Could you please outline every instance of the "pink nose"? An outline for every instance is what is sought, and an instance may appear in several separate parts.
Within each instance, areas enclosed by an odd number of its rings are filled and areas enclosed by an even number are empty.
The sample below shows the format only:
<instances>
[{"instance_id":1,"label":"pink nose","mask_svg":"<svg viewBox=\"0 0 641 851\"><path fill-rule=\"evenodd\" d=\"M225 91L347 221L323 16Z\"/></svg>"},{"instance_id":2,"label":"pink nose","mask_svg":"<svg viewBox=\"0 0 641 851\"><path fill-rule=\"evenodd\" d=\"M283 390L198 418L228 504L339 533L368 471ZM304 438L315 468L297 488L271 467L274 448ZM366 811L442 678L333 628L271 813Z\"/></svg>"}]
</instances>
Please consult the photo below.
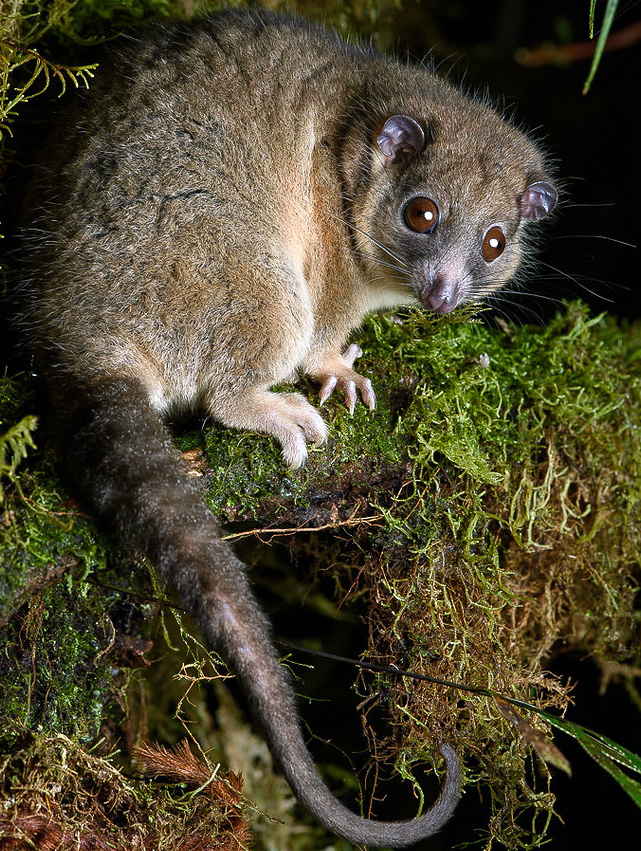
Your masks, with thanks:
<instances>
[{"instance_id":1,"label":"pink nose","mask_svg":"<svg viewBox=\"0 0 641 851\"><path fill-rule=\"evenodd\" d=\"M452 311L456 306L456 301L447 295L444 295L438 292L433 291L426 297L426 305L436 312L442 315Z\"/></svg>"},{"instance_id":2,"label":"pink nose","mask_svg":"<svg viewBox=\"0 0 641 851\"><path fill-rule=\"evenodd\" d=\"M426 307L442 315L450 312L459 304L460 300L459 275L454 276L442 273L437 273L423 288L421 294L421 300Z\"/></svg>"}]
</instances>

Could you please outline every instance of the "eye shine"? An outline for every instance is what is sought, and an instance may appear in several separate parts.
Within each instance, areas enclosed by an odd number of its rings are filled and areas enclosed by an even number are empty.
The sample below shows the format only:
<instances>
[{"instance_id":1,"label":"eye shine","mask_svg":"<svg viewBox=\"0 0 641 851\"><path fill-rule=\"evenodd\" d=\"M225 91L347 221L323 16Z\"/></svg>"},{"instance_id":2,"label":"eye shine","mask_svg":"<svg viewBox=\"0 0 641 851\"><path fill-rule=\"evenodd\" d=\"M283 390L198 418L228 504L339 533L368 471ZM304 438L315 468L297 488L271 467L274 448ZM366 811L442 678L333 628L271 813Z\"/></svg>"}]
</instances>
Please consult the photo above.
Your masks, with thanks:
<instances>
[{"instance_id":1,"label":"eye shine","mask_svg":"<svg viewBox=\"0 0 641 851\"><path fill-rule=\"evenodd\" d=\"M500 226L494 225L488 229L483 238L481 249L482 256L486 262L490 263L500 257L504 250L506 245L506 238Z\"/></svg>"},{"instance_id":2,"label":"eye shine","mask_svg":"<svg viewBox=\"0 0 641 851\"><path fill-rule=\"evenodd\" d=\"M408 228L413 231L419 233L432 233L437 226L439 221L440 215L438 207L435 201L427 197L420 196L409 201L405 208L404 215L404 220Z\"/></svg>"}]
</instances>

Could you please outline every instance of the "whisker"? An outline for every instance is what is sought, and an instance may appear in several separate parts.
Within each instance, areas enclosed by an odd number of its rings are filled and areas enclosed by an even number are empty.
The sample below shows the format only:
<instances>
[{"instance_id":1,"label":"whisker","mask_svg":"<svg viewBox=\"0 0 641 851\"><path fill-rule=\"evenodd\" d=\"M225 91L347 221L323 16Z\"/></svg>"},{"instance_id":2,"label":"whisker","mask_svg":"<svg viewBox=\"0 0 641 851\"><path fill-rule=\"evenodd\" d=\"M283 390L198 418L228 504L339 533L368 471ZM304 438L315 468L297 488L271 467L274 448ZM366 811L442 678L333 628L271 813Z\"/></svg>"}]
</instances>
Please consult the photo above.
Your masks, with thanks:
<instances>
[{"instance_id":1,"label":"whisker","mask_svg":"<svg viewBox=\"0 0 641 851\"><path fill-rule=\"evenodd\" d=\"M569 279L581 286L584 282L589 284L598 285L616 292L621 293L631 292L631 288L622 284L605 279L598 278L594 276L578 274ZM547 283L554 282L561 286L557 275L544 275L543 274L528 278L531 284L540 283Z\"/></svg>"},{"instance_id":2,"label":"whisker","mask_svg":"<svg viewBox=\"0 0 641 851\"><path fill-rule=\"evenodd\" d=\"M546 267L562 277L563 278L572 282L575 286L594 297L602 299L605 301L613 302L613 299L607 297L600 292L596 292L580 280L577 278L557 268L550 264L539 261L541 265ZM608 286L613 286L608 282L592 278L585 278L585 280L589 280L597 284Z\"/></svg>"},{"instance_id":3,"label":"whisker","mask_svg":"<svg viewBox=\"0 0 641 851\"><path fill-rule=\"evenodd\" d=\"M539 293L522 290L515 290L503 289L500 293L488 295L488 299L493 296L498 297L505 295L510 295L520 297L522 296L531 298L537 301L548 301L560 306L562 303L562 299L552 296L548 296Z\"/></svg>"},{"instance_id":4,"label":"whisker","mask_svg":"<svg viewBox=\"0 0 641 851\"><path fill-rule=\"evenodd\" d=\"M569 202L563 204L563 210L578 208L594 208L615 207L617 206L615 202Z\"/></svg>"},{"instance_id":5,"label":"whisker","mask_svg":"<svg viewBox=\"0 0 641 851\"><path fill-rule=\"evenodd\" d=\"M394 264L382 260L374 255L367 254L358 250L353 252L359 257L365 260L376 263L398 272L404 275L406 280L408 279L407 270L404 268Z\"/></svg>"},{"instance_id":6,"label":"whisker","mask_svg":"<svg viewBox=\"0 0 641 851\"><path fill-rule=\"evenodd\" d=\"M614 243L622 246L634 249L638 247L636 244L632 243L605 235L599 234L567 234L565 235L558 235L550 237L550 241L554 240L571 239L599 239Z\"/></svg>"},{"instance_id":7,"label":"whisker","mask_svg":"<svg viewBox=\"0 0 641 851\"><path fill-rule=\"evenodd\" d=\"M580 285L579 281L575 277L568 273L552 265L541 260L539 260L540 265L544 266L563 278L571 281L575 284Z\"/></svg>"},{"instance_id":8,"label":"whisker","mask_svg":"<svg viewBox=\"0 0 641 851\"><path fill-rule=\"evenodd\" d=\"M387 254L404 268L409 269L408 265L402 257L370 234L354 225L345 221L342 217L334 216L342 221L345 225L363 236Z\"/></svg>"},{"instance_id":9,"label":"whisker","mask_svg":"<svg viewBox=\"0 0 641 851\"><path fill-rule=\"evenodd\" d=\"M541 314L535 310L536 305L532 307L518 304L512 301L504 299L495 293L487 297L487 304L494 312L498 313L510 321L522 327L524 323L522 319L509 314L499 303L502 302L521 313L531 321L534 320L539 324L543 324L543 318ZM485 318L491 319L490 316Z\"/></svg>"},{"instance_id":10,"label":"whisker","mask_svg":"<svg viewBox=\"0 0 641 851\"><path fill-rule=\"evenodd\" d=\"M507 321L520 326L524 324L522 320L517 318L498 304L494 304L492 300L488 300L488 306L490 306L493 312L503 318ZM485 314L481 314L482 321L488 322L492 322L492 317ZM512 307L511 303L507 303Z\"/></svg>"}]
</instances>

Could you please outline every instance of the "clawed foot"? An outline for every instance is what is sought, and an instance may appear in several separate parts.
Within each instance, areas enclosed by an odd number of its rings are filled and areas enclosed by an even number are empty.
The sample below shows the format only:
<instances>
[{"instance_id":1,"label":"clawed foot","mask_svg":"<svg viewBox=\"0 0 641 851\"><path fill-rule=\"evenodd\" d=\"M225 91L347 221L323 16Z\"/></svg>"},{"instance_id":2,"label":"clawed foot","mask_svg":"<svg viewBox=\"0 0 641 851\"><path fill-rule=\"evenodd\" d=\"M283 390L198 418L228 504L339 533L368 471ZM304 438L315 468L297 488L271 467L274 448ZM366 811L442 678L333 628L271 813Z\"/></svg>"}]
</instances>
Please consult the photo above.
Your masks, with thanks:
<instances>
[{"instance_id":1,"label":"clawed foot","mask_svg":"<svg viewBox=\"0 0 641 851\"><path fill-rule=\"evenodd\" d=\"M316 446L323 444L327 437L327 427L319 413L303 398L297 394L278 394L279 404L275 410L266 416L264 423L264 429L278 438L281 444L283 459L290 470L300 469L305 463L307 458L307 442L312 443Z\"/></svg>"},{"instance_id":2,"label":"clawed foot","mask_svg":"<svg viewBox=\"0 0 641 851\"><path fill-rule=\"evenodd\" d=\"M303 466L307 458L307 444L311 443L317 446L325 442L328 430L318 411L298 393L275 393L263 388L250 388L226 398L224 408L212 404L212 414L227 426L244 429L254 429L275 437L281 443L283 460L290 470L296 470ZM342 355L327 350L307 368L308 373L321 382L320 397L321 404L326 401L336 388L343 392L348 410L353 414L359 393L364 403L371 409L375 408L376 398L370 381L352 369L354 362L363 352L357 344L351 344Z\"/></svg>"},{"instance_id":3,"label":"clawed foot","mask_svg":"<svg viewBox=\"0 0 641 851\"><path fill-rule=\"evenodd\" d=\"M370 409L375 409L376 399L370 380L362 376L352 369L354 361L364 353L357 344L350 344L342 356L333 358L327 363L320 376L323 382L319 392L320 405L323 404L336 388L344 393L346 406L352 415L357 401L357 391L359 392L363 401Z\"/></svg>"}]
</instances>

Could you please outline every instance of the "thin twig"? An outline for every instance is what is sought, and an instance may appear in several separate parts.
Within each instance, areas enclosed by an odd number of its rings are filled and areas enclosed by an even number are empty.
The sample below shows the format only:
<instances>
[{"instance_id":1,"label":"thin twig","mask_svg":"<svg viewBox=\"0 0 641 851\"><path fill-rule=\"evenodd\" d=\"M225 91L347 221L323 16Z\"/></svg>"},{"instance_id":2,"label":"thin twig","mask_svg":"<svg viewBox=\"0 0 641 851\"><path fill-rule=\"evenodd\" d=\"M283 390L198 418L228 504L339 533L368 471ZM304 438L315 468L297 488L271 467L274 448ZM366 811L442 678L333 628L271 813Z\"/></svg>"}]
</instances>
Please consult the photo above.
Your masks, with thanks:
<instances>
[{"instance_id":1,"label":"thin twig","mask_svg":"<svg viewBox=\"0 0 641 851\"><path fill-rule=\"evenodd\" d=\"M345 520L331 522L315 526L305 526L278 528L269 528L255 529L242 532L234 533L222 536L222 540L236 540L247 537L254 536L262 540L262 536L272 537L278 535L293 535L298 533L311 532L316 532L328 529L361 525L371 525L384 519L384 514L380 514L362 517L356 517L352 516Z\"/></svg>"}]
</instances>

